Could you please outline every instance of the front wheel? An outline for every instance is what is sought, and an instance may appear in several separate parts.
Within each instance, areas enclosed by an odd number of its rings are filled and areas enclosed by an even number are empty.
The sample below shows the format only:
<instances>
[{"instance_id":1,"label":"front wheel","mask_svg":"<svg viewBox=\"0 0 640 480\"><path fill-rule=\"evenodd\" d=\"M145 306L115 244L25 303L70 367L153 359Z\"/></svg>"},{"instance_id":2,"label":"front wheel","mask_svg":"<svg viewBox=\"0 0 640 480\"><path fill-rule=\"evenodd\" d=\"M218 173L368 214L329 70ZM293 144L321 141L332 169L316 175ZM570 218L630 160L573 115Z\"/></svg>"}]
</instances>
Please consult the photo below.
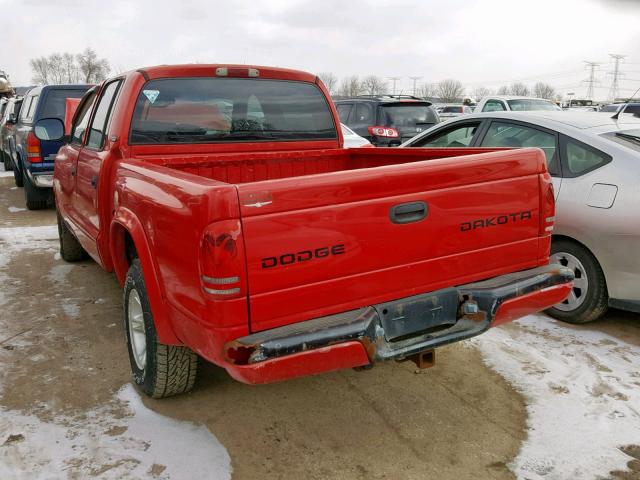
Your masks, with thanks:
<instances>
[{"instance_id":1,"label":"front wheel","mask_svg":"<svg viewBox=\"0 0 640 480\"><path fill-rule=\"evenodd\" d=\"M569 323L580 324L595 321L604 315L608 308L608 293L604 274L596 258L586 248L579 244L568 240L557 240L552 243L550 262L562 265L573 270L575 277L574 286L568 297L562 302L545 311L550 315L558 319Z\"/></svg>"},{"instance_id":2,"label":"front wheel","mask_svg":"<svg viewBox=\"0 0 640 480\"><path fill-rule=\"evenodd\" d=\"M144 393L153 398L162 398L187 392L193 388L196 378L198 359L197 355L187 347L162 344L158 339L155 325L149 303L140 263L138 259L134 259L128 271L124 288L124 304L125 326L130 362L134 381Z\"/></svg>"},{"instance_id":3,"label":"front wheel","mask_svg":"<svg viewBox=\"0 0 640 480\"><path fill-rule=\"evenodd\" d=\"M59 212L57 214L58 231L59 235L60 252L62 259L68 262L75 262L87 259L88 255L72 232L64 222Z\"/></svg>"}]
</instances>

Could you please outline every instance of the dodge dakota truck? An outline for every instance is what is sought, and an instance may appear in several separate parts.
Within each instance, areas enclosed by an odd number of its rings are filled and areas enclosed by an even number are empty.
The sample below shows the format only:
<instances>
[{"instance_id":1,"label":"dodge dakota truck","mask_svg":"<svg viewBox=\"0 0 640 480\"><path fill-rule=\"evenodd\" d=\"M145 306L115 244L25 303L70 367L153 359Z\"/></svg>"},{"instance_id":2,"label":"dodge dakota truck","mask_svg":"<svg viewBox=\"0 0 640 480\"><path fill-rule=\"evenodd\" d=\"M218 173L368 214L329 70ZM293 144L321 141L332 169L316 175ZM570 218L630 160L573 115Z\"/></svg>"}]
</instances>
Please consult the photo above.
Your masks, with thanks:
<instances>
[{"instance_id":1,"label":"dodge dakota truck","mask_svg":"<svg viewBox=\"0 0 640 480\"><path fill-rule=\"evenodd\" d=\"M188 65L144 68L114 77L88 92L79 103L67 138L61 119L43 119L34 126L38 137L66 140L55 159L54 188L62 257L69 262L90 257L116 276L124 290L124 323L134 381L148 395L159 398L188 391L194 384L199 356L222 367L239 382L259 384L347 368L368 367L385 360L412 360L422 367L432 363L434 348L478 335L489 328L560 302L572 287L573 272L548 261L554 218L554 193L542 150L344 148L339 119L326 89L316 75L285 69L236 65Z\"/></svg>"}]
</instances>

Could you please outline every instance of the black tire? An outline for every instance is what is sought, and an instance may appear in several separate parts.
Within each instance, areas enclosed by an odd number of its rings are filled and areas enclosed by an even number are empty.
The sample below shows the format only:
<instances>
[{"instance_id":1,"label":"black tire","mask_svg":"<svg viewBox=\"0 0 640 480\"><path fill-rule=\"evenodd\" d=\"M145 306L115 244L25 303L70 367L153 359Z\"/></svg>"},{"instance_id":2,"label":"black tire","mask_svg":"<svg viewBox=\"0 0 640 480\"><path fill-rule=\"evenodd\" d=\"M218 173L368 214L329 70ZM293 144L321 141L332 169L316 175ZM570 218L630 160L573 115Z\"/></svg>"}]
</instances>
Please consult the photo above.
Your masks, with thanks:
<instances>
[{"instance_id":1,"label":"black tire","mask_svg":"<svg viewBox=\"0 0 640 480\"><path fill-rule=\"evenodd\" d=\"M560 309L555 306L546 311L549 315L566 322L576 324L582 324L595 321L603 316L608 311L608 294L605 276L597 260L590 251L578 243L568 240L557 240L552 243L551 250L551 255L559 255L563 259L559 262L566 266L567 261L563 254L573 256L582 264L584 271L574 270L577 279L586 277L588 284L586 291L574 287L573 293L580 298L584 297L581 303L572 310Z\"/></svg>"},{"instance_id":2,"label":"black tire","mask_svg":"<svg viewBox=\"0 0 640 480\"><path fill-rule=\"evenodd\" d=\"M23 187L23 175L19 163L15 162L14 163L14 167L13 171L15 184L18 187Z\"/></svg>"},{"instance_id":3,"label":"black tire","mask_svg":"<svg viewBox=\"0 0 640 480\"><path fill-rule=\"evenodd\" d=\"M28 175L23 175L23 182L26 206L30 210L39 210L47 208L48 205L51 199L52 191L50 188L40 188L34 185Z\"/></svg>"},{"instance_id":4,"label":"black tire","mask_svg":"<svg viewBox=\"0 0 640 480\"><path fill-rule=\"evenodd\" d=\"M124 308L125 328L130 361L134 381L144 393L153 398L163 398L188 392L193 388L196 379L198 363L198 357L192 350L184 346L165 345L159 342L147 295L145 284L139 259L134 259L128 271L124 288ZM142 308L146 346L145 363L141 369L134 356L131 335L129 308L130 298L134 291L138 297Z\"/></svg>"},{"instance_id":5,"label":"black tire","mask_svg":"<svg viewBox=\"0 0 640 480\"><path fill-rule=\"evenodd\" d=\"M88 255L77 239L63 221L59 213L58 213L57 218L61 257L68 262L75 262L87 259Z\"/></svg>"},{"instance_id":6,"label":"black tire","mask_svg":"<svg viewBox=\"0 0 640 480\"><path fill-rule=\"evenodd\" d=\"M13 166L10 155L9 155L2 151L3 161L5 171L9 171L13 170Z\"/></svg>"}]
</instances>

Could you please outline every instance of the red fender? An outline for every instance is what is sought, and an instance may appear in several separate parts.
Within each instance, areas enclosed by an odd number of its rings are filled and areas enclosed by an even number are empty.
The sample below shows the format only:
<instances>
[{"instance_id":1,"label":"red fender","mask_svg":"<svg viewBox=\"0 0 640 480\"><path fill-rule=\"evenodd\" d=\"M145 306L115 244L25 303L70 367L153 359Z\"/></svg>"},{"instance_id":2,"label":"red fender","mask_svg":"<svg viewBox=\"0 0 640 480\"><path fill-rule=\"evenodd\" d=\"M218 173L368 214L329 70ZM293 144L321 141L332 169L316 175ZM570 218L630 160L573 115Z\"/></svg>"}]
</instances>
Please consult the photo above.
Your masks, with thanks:
<instances>
[{"instance_id":1,"label":"red fender","mask_svg":"<svg viewBox=\"0 0 640 480\"><path fill-rule=\"evenodd\" d=\"M166 307L158 276L156 267L153 261L148 241L142 225L134 213L123 207L118 207L110 227L110 240L109 247L116 275L121 286L124 285L128 268L128 262L126 257L125 232L129 233L135 246L141 265L148 297L159 341L164 344L181 345L180 341L175 334Z\"/></svg>"}]
</instances>

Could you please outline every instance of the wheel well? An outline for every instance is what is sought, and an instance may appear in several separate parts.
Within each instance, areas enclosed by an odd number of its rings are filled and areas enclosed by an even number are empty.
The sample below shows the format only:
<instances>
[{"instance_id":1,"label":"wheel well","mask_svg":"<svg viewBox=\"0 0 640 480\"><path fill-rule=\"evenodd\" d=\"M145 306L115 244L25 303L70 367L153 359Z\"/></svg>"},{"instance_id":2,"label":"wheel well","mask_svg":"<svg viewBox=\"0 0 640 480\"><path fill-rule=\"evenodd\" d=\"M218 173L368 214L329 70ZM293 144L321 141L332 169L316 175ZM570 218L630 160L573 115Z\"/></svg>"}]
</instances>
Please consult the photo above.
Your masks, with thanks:
<instances>
[{"instance_id":1,"label":"wheel well","mask_svg":"<svg viewBox=\"0 0 640 480\"><path fill-rule=\"evenodd\" d=\"M134 259L139 257L133 240L130 234L127 230L124 230L124 239L125 253L125 257L127 261L127 265L130 266Z\"/></svg>"},{"instance_id":2,"label":"wheel well","mask_svg":"<svg viewBox=\"0 0 640 480\"><path fill-rule=\"evenodd\" d=\"M563 235L552 235L552 243L558 241L566 241L574 243L580 246L586 250L593 258L602 271L605 278L605 282L607 282L607 275L601 263L597 257L588 246L581 242L571 237Z\"/></svg>"}]
</instances>

